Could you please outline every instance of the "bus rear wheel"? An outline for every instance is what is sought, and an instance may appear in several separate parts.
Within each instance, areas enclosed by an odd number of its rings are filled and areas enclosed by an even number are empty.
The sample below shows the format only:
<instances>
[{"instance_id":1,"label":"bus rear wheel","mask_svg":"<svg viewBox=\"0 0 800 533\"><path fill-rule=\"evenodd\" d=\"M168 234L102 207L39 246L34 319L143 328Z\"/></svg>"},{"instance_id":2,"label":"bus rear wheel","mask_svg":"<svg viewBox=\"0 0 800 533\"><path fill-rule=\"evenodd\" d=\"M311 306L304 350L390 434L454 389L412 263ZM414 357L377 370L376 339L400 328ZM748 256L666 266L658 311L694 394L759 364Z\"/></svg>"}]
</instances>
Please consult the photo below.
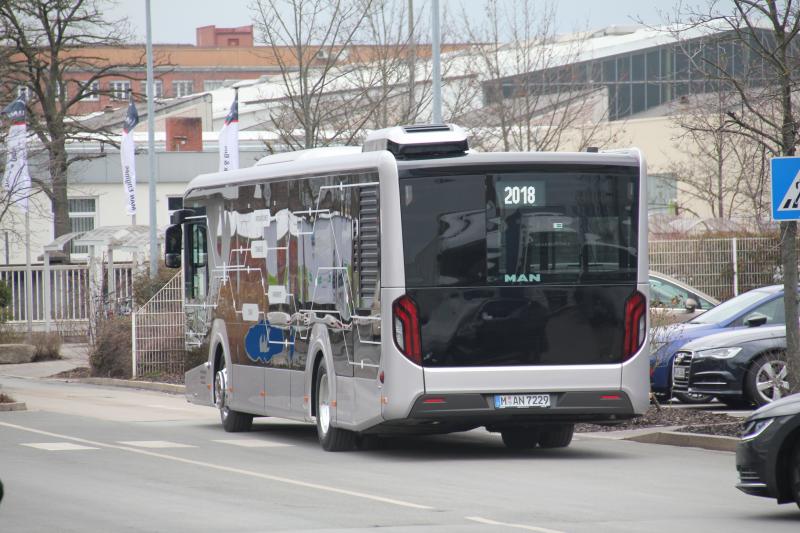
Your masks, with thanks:
<instances>
[{"instance_id":1,"label":"bus rear wheel","mask_svg":"<svg viewBox=\"0 0 800 533\"><path fill-rule=\"evenodd\" d=\"M536 447L540 435L538 429L524 428L515 428L501 431L501 435L503 442L508 449L518 450L531 449Z\"/></svg>"},{"instance_id":2,"label":"bus rear wheel","mask_svg":"<svg viewBox=\"0 0 800 533\"><path fill-rule=\"evenodd\" d=\"M356 433L332 426L332 416L333 396L328 373L324 361L322 361L317 372L316 389L316 423L319 442L325 451L348 451L354 448L356 441Z\"/></svg>"},{"instance_id":3,"label":"bus rear wheel","mask_svg":"<svg viewBox=\"0 0 800 533\"><path fill-rule=\"evenodd\" d=\"M574 432L574 424L563 424L559 425L548 426L540 430L540 435L538 441L540 448L559 448L569 446L572 440Z\"/></svg>"},{"instance_id":4,"label":"bus rear wheel","mask_svg":"<svg viewBox=\"0 0 800 533\"><path fill-rule=\"evenodd\" d=\"M222 362L215 375L214 386L214 396L215 406L218 408L223 428L226 432L242 432L249 431L252 426L253 415L231 410L227 404L227 385L228 377L224 362Z\"/></svg>"}]
</instances>

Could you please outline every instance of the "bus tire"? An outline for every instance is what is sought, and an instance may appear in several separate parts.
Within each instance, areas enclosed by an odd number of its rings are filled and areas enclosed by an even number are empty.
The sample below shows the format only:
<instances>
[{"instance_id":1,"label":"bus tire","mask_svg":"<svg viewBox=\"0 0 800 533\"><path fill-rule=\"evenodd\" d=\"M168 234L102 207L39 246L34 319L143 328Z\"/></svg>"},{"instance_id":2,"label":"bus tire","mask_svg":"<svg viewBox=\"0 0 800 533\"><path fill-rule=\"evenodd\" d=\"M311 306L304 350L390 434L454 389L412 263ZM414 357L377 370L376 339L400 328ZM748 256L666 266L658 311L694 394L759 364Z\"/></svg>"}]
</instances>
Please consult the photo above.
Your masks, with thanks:
<instances>
[{"instance_id":1,"label":"bus tire","mask_svg":"<svg viewBox=\"0 0 800 533\"><path fill-rule=\"evenodd\" d=\"M540 434L537 429L525 428L515 428L501 431L501 435L503 442L507 448L514 450L522 450L535 448L539 439Z\"/></svg>"},{"instance_id":2,"label":"bus tire","mask_svg":"<svg viewBox=\"0 0 800 533\"><path fill-rule=\"evenodd\" d=\"M223 429L227 432L242 432L249 431L252 426L253 415L231 410L227 404L227 370L223 359L215 375L214 386L214 399L216 407L219 409Z\"/></svg>"},{"instance_id":3,"label":"bus tire","mask_svg":"<svg viewBox=\"0 0 800 533\"><path fill-rule=\"evenodd\" d=\"M538 441L540 448L559 448L569 446L572 440L574 432L574 424L564 424L562 425L554 425L541 430Z\"/></svg>"},{"instance_id":4,"label":"bus tire","mask_svg":"<svg viewBox=\"0 0 800 533\"><path fill-rule=\"evenodd\" d=\"M321 361L317 374L315 393L316 403L316 424L319 441L323 449L327 451L348 451L354 448L356 441L356 433L335 427L331 423L331 415L332 393L328 373L324 361Z\"/></svg>"}]
</instances>

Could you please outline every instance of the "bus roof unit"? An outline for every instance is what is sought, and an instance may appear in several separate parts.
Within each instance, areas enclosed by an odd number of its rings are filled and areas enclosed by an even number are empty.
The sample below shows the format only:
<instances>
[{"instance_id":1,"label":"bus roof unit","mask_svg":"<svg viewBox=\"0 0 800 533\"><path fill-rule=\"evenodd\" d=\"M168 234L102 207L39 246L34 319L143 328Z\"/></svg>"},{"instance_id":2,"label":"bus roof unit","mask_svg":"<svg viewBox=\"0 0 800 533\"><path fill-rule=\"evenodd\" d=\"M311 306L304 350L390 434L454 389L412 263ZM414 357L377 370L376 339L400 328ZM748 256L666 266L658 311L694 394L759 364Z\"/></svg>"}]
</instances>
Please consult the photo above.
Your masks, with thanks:
<instances>
[{"instance_id":1,"label":"bus roof unit","mask_svg":"<svg viewBox=\"0 0 800 533\"><path fill-rule=\"evenodd\" d=\"M374 131L368 134L364 142L362 151L367 152L383 150L388 150L399 160L403 160L458 156L464 155L469 150L466 132L458 126L450 124L398 126Z\"/></svg>"}]
</instances>

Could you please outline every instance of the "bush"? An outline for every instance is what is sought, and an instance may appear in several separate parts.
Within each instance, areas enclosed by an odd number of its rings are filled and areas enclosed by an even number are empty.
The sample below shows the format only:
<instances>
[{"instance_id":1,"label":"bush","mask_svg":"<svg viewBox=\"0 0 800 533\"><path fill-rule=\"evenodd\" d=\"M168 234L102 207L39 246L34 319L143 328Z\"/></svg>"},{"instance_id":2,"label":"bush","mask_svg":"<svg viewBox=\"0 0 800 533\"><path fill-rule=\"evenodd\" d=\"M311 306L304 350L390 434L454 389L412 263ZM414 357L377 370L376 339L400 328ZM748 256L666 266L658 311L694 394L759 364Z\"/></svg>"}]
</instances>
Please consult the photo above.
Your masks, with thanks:
<instances>
[{"instance_id":1,"label":"bush","mask_svg":"<svg viewBox=\"0 0 800 533\"><path fill-rule=\"evenodd\" d=\"M63 342L61 336L56 333L37 333L32 333L31 342L35 348L34 361L52 360L61 359L60 350Z\"/></svg>"},{"instance_id":2,"label":"bush","mask_svg":"<svg viewBox=\"0 0 800 533\"><path fill-rule=\"evenodd\" d=\"M14 398L7 394L0 392L0 403L15 403L16 401Z\"/></svg>"},{"instance_id":3,"label":"bush","mask_svg":"<svg viewBox=\"0 0 800 533\"><path fill-rule=\"evenodd\" d=\"M151 279L149 273L149 269L142 270L134 276L132 287L134 303L137 308L148 301L171 279L175 276L178 270L166 268L162 265L160 265L155 278Z\"/></svg>"},{"instance_id":4,"label":"bush","mask_svg":"<svg viewBox=\"0 0 800 533\"><path fill-rule=\"evenodd\" d=\"M116 316L99 322L90 356L90 367L92 376L129 379L132 374L132 358L131 319L127 316Z\"/></svg>"}]
</instances>

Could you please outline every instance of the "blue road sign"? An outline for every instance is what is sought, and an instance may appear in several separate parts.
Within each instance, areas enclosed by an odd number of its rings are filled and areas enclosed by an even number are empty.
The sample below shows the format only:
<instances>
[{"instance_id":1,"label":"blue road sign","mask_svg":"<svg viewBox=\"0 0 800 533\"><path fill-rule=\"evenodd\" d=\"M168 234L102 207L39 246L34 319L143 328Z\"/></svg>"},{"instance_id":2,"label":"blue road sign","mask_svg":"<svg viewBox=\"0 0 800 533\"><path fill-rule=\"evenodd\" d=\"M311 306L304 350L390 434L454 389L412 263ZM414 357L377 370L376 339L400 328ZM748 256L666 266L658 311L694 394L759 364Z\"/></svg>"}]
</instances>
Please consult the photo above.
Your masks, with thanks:
<instances>
[{"instance_id":1,"label":"blue road sign","mask_svg":"<svg viewBox=\"0 0 800 533\"><path fill-rule=\"evenodd\" d=\"M800 220L800 157L776 157L771 160L772 215L773 220Z\"/></svg>"}]
</instances>

